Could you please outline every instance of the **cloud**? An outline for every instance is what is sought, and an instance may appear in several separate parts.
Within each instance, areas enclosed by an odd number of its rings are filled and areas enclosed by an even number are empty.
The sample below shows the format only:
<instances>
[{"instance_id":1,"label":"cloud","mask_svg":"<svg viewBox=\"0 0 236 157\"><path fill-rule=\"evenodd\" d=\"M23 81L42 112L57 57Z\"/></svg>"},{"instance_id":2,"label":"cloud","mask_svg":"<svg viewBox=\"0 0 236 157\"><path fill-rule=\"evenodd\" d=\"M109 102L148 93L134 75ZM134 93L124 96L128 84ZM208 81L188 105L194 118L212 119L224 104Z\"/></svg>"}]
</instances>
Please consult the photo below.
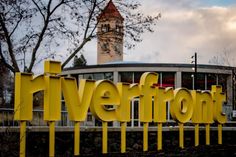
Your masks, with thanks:
<instances>
[{"instance_id":1,"label":"cloud","mask_svg":"<svg viewBox=\"0 0 236 157\"><path fill-rule=\"evenodd\" d=\"M135 50L129 51L126 52L125 60L130 60L134 59L138 61L149 62L188 63L191 56L195 52L197 52L199 56L199 63L206 64L213 56L218 55L225 50L230 52L233 58L236 53L236 6L201 6L200 3L191 4L189 0L179 1L178 5L172 5L175 4L173 0L161 1L153 3L151 8L147 6L151 5L145 2L143 10L148 10L148 13L155 14L161 10L162 16L161 20L158 23L154 33L144 34L143 38L143 42L138 45ZM155 9L156 5L159 9ZM154 53L158 51L158 55Z\"/></svg>"},{"instance_id":2,"label":"cloud","mask_svg":"<svg viewBox=\"0 0 236 157\"><path fill-rule=\"evenodd\" d=\"M201 0L155 0L141 1L142 7L139 9L144 13L150 15L158 15L161 11L162 17L155 27L155 33L147 33L143 34L143 42L137 44L136 48L133 50L124 50L124 61L137 61L151 63L190 63L190 58L196 51L198 54L198 62L202 64L208 64L208 61L215 56L221 57L226 51L232 63L236 61L236 5L235 1L228 0L224 1L224 5L222 5L222 0L213 0L209 1ZM96 45L97 41L93 40L86 45L82 53L83 53L89 64L97 64L97 49ZM66 50L60 50L62 56ZM220 1L220 5L214 2ZM42 67L41 64L35 67ZM236 63L231 64L236 66ZM37 68L42 69L44 68Z\"/></svg>"},{"instance_id":3,"label":"cloud","mask_svg":"<svg viewBox=\"0 0 236 157\"><path fill-rule=\"evenodd\" d=\"M230 5L233 1L227 1L224 5L211 2L212 3L208 3L204 0L191 1L193 0L150 0L146 1L140 1L142 4L141 11L147 14L156 15L161 11L162 17L154 29L155 33L147 33L143 34L143 42L137 44L136 48L133 50L124 50L124 61L137 61L151 63L149 62L158 63L190 63L190 58L196 51L198 54L198 62L201 64L208 64L209 60L214 56L219 56L226 51L227 51L231 54L232 60L236 60L235 55L236 57L236 5ZM96 64L96 54L97 56L96 39L90 44L88 44L84 50L84 54L88 61L88 64Z\"/></svg>"}]
</instances>

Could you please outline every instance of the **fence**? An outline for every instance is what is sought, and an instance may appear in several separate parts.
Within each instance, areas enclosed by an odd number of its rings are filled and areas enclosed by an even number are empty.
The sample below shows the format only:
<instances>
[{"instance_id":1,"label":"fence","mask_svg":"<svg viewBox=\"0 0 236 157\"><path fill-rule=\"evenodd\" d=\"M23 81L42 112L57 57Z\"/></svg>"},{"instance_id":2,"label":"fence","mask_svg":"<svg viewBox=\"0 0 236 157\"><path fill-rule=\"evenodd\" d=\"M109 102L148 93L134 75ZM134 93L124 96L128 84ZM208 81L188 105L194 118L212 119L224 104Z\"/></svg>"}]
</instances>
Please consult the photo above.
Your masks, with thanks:
<instances>
[{"instance_id":1,"label":"fence","mask_svg":"<svg viewBox=\"0 0 236 157\"><path fill-rule=\"evenodd\" d=\"M0 108L0 128L3 127L15 127L19 126L19 122L18 121L14 121L14 116L13 118L14 113L14 109L10 108ZM44 126L48 126L47 122L43 120L43 110L35 109L37 110L33 110L33 117L32 121L28 122L27 121L27 126L35 127ZM101 123L94 118L91 113L92 112L89 112L85 121L81 123L81 127L92 128L97 127L101 127ZM67 111L61 111L61 120L56 122L56 126L59 127L74 127L74 122L69 120L68 113ZM132 116L131 118L131 122L127 123L127 127L130 128L140 128L142 127L142 123L136 119L137 117ZM169 126L167 127L178 126L177 122L170 120L170 116L168 119L167 117L167 123L164 123L163 126ZM236 121L229 121L223 126L228 127L235 127L236 125ZM112 123L108 126L119 127L119 123L115 122L116 123ZM153 122L149 124L150 127L155 126L157 124ZM194 125L190 123L186 123L185 126L192 126ZM137 125L133 125L136 124L137 122Z\"/></svg>"},{"instance_id":2,"label":"fence","mask_svg":"<svg viewBox=\"0 0 236 157\"><path fill-rule=\"evenodd\" d=\"M0 127L13 126L19 126L19 122L18 121L14 121L14 109L10 108L0 108ZM33 117L32 121L28 122L27 121L27 126L48 126L47 122L43 120L43 110L42 110L36 109L38 110L33 110ZM74 126L74 122L69 120L68 113L67 111L61 111L61 120L56 122L56 126L61 127L72 127ZM85 121L81 123L81 127L97 127L101 126L101 122L100 122L93 117L91 112L89 112ZM127 125L127 127L137 128L138 127L142 127L142 123L136 120L137 117L133 117L132 115L131 122L130 121ZM177 123L171 120L168 120L166 124L167 125L177 125ZM115 122L116 123L109 123L109 126L119 126L119 123ZM154 123L150 123L150 126L155 125Z\"/></svg>"},{"instance_id":3,"label":"fence","mask_svg":"<svg viewBox=\"0 0 236 157\"><path fill-rule=\"evenodd\" d=\"M18 121L14 121L14 109L8 108L0 108L0 127L7 126L19 126L19 122ZM43 110L33 110L33 117L32 121L28 122L27 121L27 126L47 126L47 122L43 120ZM73 126L73 122L69 121L68 116L68 115L67 111L62 111L61 114L61 121L56 122L56 126Z\"/></svg>"}]
</instances>

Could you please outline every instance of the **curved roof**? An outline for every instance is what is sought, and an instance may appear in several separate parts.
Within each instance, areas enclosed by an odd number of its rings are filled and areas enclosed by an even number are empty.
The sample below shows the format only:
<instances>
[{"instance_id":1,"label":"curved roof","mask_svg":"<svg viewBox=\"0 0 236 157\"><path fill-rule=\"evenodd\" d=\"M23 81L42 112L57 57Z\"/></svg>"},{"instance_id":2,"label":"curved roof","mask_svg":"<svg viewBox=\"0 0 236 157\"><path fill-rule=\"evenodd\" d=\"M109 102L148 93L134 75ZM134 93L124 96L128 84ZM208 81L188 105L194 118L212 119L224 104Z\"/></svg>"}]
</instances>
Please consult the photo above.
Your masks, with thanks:
<instances>
[{"instance_id":1,"label":"curved roof","mask_svg":"<svg viewBox=\"0 0 236 157\"><path fill-rule=\"evenodd\" d=\"M125 67L168 67L188 68L193 66L193 64L189 64L171 63L146 63L131 61L120 61L118 62L113 62L102 64L94 65L90 65L78 67L73 67L65 68L64 71L74 70L79 69L84 69L101 68L108 68ZM227 70L231 70L235 69L235 67L225 66L218 65L214 65L198 64L198 68L207 69L218 69Z\"/></svg>"},{"instance_id":2,"label":"curved roof","mask_svg":"<svg viewBox=\"0 0 236 157\"><path fill-rule=\"evenodd\" d=\"M103 65L107 65L118 64L142 64L145 62L133 61L113 61L115 62L111 62L103 63Z\"/></svg>"}]
</instances>

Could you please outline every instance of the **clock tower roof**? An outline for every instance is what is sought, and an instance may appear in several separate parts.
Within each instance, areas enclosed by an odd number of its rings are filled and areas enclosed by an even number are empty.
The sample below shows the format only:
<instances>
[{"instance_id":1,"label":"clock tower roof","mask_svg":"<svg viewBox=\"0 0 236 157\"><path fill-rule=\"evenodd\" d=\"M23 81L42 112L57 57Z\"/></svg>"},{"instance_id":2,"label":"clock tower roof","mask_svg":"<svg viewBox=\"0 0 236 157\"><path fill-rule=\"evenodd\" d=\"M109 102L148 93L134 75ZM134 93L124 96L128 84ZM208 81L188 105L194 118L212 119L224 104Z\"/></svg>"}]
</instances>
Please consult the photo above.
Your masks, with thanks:
<instances>
[{"instance_id":1,"label":"clock tower roof","mask_svg":"<svg viewBox=\"0 0 236 157\"><path fill-rule=\"evenodd\" d=\"M113 17L119 18L123 20L124 20L124 19L116 7L112 1L113 0L110 0L107 5L98 17L98 19L108 18Z\"/></svg>"}]
</instances>

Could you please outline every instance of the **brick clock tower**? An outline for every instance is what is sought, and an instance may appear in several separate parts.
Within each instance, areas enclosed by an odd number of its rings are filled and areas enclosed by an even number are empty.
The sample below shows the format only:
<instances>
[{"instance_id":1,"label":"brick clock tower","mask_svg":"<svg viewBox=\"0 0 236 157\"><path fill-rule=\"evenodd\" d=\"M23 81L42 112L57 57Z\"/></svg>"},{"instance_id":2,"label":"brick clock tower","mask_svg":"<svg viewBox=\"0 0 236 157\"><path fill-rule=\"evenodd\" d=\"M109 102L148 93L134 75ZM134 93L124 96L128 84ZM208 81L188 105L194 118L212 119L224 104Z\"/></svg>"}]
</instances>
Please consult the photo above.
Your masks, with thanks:
<instances>
[{"instance_id":1,"label":"brick clock tower","mask_svg":"<svg viewBox=\"0 0 236 157\"><path fill-rule=\"evenodd\" d=\"M98 22L97 29L97 37L98 35L97 42L97 64L101 64L110 62L119 61L123 61L123 37L124 33L123 24L124 19L121 15L116 7L112 1L113 0L110 0L107 5L101 13L97 18Z\"/></svg>"}]
</instances>

